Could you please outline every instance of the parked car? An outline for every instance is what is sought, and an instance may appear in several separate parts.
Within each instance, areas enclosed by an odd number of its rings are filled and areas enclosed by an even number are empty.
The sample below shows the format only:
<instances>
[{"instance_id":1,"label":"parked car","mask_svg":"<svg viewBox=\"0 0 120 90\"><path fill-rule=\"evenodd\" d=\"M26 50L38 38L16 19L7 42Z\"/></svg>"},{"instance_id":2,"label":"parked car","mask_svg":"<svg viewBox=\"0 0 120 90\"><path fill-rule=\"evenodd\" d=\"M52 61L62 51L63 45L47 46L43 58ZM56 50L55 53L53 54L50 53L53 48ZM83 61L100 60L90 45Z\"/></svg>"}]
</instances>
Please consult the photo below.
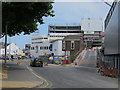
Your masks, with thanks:
<instances>
[{"instance_id":1,"label":"parked car","mask_svg":"<svg viewBox=\"0 0 120 90\"><path fill-rule=\"evenodd\" d=\"M2 59L2 56L0 56L0 59Z\"/></svg>"},{"instance_id":2,"label":"parked car","mask_svg":"<svg viewBox=\"0 0 120 90\"><path fill-rule=\"evenodd\" d=\"M10 60L12 58L10 56L6 56L6 60ZM2 56L2 59L5 60L5 56Z\"/></svg>"},{"instance_id":3,"label":"parked car","mask_svg":"<svg viewBox=\"0 0 120 90\"><path fill-rule=\"evenodd\" d=\"M43 61L42 61L38 58L31 58L30 65L30 66L35 67L33 66L43 67Z\"/></svg>"}]
</instances>

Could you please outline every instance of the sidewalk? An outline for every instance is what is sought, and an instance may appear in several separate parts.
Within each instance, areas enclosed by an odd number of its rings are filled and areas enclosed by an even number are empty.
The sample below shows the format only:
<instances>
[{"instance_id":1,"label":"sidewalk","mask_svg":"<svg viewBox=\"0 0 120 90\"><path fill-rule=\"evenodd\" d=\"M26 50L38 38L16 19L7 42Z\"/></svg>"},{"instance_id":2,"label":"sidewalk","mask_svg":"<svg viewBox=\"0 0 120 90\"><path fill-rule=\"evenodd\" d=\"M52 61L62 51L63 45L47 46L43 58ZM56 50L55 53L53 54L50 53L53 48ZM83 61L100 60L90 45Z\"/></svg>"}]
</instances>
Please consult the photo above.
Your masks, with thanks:
<instances>
[{"instance_id":1,"label":"sidewalk","mask_svg":"<svg viewBox=\"0 0 120 90\"><path fill-rule=\"evenodd\" d=\"M2 88L31 88L42 85L43 84L43 80L41 80L32 74L27 68L26 64L24 62L19 65L16 64L16 61L10 61L8 62L7 63L8 69L7 74L7 78L2 78ZM1 84L1 80L0 82Z\"/></svg>"}]
</instances>

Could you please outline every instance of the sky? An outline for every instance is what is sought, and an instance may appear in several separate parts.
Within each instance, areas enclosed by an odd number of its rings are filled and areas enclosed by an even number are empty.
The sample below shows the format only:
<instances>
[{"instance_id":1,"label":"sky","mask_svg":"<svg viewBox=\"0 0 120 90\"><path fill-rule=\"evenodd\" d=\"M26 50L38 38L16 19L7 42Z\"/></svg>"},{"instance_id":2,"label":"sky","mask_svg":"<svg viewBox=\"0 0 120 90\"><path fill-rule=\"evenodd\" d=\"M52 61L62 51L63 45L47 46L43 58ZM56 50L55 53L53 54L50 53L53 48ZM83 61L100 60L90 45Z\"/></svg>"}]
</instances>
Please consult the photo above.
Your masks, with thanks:
<instances>
[{"instance_id":1,"label":"sky","mask_svg":"<svg viewBox=\"0 0 120 90\"><path fill-rule=\"evenodd\" d=\"M22 35L22 34L18 36L17 35L12 37L8 37L8 42L11 43L15 43L22 49L24 49L26 43L27 44L31 43L31 36L36 35L47 35L48 33L48 25L52 24L53 25L60 25L58 24L67 25L80 25L80 22L81 18L102 18L104 22L104 20L108 12L110 7L100 0L95 1L91 0L91 2L88 2L85 0L87 2L83 2L83 0L80 2L79 2L76 0L76 2L66 1L68 2L59 2L59 0L56 1L58 2L53 3L53 9L55 12L55 16L53 17L43 17L45 24L41 25L38 25L38 33L33 33L29 35ZM4 42L4 38L3 37L0 41Z\"/></svg>"}]
</instances>

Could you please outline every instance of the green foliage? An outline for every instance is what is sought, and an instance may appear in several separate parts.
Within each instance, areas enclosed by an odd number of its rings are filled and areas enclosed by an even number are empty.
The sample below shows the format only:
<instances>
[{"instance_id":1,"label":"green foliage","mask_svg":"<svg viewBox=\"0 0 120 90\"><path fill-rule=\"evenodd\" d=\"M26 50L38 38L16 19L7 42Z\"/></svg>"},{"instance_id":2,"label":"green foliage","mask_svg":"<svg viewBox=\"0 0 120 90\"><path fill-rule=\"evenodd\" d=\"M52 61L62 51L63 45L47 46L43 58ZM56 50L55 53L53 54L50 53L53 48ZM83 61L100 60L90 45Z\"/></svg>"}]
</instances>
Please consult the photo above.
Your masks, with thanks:
<instances>
[{"instance_id":1,"label":"green foliage","mask_svg":"<svg viewBox=\"0 0 120 90\"><path fill-rule=\"evenodd\" d=\"M2 5L2 33L3 37L5 35L5 31L6 23L8 24L8 34L9 36L13 36L17 34L18 35L22 33L23 32L25 34L29 34L36 31L37 29L38 31L37 26L38 26L37 22L41 23L39 24L44 24L43 17L46 16L44 17L52 16L53 18L54 14L53 15L54 11L52 10L53 6L52 7L52 2L3 2Z\"/></svg>"},{"instance_id":2,"label":"green foliage","mask_svg":"<svg viewBox=\"0 0 120 90\"><path fill-rule=\"evenodd\" d=\"M75 58L74 54L71 54L70 56L70 60L73 62Z\"/></svg>"}]
</instances>

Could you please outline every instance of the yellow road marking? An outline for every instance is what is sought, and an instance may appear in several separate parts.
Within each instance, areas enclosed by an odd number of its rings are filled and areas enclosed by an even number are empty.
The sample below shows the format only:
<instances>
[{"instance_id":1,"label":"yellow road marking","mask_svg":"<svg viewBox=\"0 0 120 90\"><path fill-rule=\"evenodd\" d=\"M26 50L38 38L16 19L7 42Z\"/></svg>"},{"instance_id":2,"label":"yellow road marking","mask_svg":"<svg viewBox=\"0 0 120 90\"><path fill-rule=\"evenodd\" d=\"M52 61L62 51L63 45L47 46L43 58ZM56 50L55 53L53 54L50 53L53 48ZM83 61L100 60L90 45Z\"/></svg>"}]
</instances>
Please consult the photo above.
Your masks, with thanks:
<instances>
[{"instance_id":1,"label":"yellow road marking","mask_svg":"<svg viewBox=\"0 0 120 90\"><path fill-rule=\"evenodd\" d=\"M38 81L2 81L2 87L9 87L7 88L14 87L12 88L16 87L14 88L23 87L31 87L36 86L40 84L42 84L42 82ZM0 83L1 83L1 82L0 81Z\"/></svg>"}]
</instances>

